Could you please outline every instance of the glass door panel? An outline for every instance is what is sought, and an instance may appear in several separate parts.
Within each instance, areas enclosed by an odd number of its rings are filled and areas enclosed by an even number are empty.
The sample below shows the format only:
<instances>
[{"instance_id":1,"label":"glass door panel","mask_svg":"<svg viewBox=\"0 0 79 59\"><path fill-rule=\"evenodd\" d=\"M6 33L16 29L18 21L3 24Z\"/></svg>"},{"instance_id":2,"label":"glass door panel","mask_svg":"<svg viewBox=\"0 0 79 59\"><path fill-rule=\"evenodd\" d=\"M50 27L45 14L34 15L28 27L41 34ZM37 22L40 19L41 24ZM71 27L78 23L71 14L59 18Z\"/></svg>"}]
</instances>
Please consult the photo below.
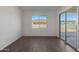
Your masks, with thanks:
<instances>
[{"instance_id":1,"label":"glass door panel","mask_svg":"<svg viewBox=\"0 0 79 59\"><path fill-rule=\"evenodd\" d=\"M70 8L72 9L68 10L66 14L67 18L66 23L67 27L66 32L67 30L66 35L67 43L71 45L72 47L76 48L76 42L77 32L76 34L77 27L76 29L77 25L76 23L77 21L77 17L76 8Z\"/></svg>"},{"instance_id":2,"label":"glass door panel","mask_svg":"<svg viewBox=\"0 0 79 59\"><path fill-rule=\"evenodd\" d=\"M65 40L65 13L61 13L63 14L60 14L60 33L61 39Z\"/></svg>"}]
</instances>

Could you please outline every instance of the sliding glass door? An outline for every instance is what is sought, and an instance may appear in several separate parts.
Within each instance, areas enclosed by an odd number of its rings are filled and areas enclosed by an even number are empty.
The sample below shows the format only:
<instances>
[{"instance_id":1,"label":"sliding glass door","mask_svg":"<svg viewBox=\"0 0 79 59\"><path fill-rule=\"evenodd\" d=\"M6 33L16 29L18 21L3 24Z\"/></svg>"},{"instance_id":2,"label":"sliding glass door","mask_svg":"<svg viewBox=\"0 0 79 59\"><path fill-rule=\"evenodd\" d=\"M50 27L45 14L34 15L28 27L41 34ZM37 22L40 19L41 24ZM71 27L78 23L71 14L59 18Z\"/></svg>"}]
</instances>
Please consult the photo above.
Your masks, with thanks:
<instances>
[{"instance_id":1,"label":"sliding glass door","mask_svg":"<svg viewBox=\"0 0 79 59\"><path fill-rule=\"evenodd\" d=\"M60 14L60 35L61 39L65 40L65 13L61 13L63 14Z\"/></svg>"},{"instance_id":2,"label":"sliding glass door","mask_svg":"<svg viewBox=\"0 0 79 59\"><path fill-rule=\"evenodd\" d=\"M77 11L76 7L74 7L60 14L60 38L64 40L65 40L65 42L72 46L74 48L76 48L77 44Z\"/></svg>"},{"instance_id":3,"label":"sliding glass door","mask_svg":"<svg viewBox=\"0 0 79 59\"><path fill-rule=\"evenodd\" d=\"M74 8L72 8L66 12L67 18L67 22L66 20L67 29L66 27L67 35L66 33L67 37L66 35L67 43L69 44L73 47L76 48L76 45L77 41L76 43L77 35L77 30L76 32L77 28L77 22L76 24L77 20L77 11L75 6Z\"/></svg>"}]
</instances>

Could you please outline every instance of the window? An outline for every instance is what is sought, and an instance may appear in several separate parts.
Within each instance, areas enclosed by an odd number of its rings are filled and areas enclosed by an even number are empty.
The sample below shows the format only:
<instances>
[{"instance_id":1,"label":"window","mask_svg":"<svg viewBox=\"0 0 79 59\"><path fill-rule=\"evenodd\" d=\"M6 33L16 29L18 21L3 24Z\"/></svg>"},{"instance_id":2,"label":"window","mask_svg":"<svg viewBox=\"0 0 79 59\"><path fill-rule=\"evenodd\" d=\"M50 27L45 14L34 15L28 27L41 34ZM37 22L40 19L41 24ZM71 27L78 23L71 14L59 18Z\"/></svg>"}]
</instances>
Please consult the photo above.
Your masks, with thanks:
<instances>
[{"instance_id":1,"label":"window","mask_svg":"<svg viewBox=\"0 0 79 59\"><path fill-rule=\"evenodd\" d=\"M47 19L49 17L45 16L32 16L32 28L47 28L47 22L48 24Z\"/></svg>"}]
</instances>

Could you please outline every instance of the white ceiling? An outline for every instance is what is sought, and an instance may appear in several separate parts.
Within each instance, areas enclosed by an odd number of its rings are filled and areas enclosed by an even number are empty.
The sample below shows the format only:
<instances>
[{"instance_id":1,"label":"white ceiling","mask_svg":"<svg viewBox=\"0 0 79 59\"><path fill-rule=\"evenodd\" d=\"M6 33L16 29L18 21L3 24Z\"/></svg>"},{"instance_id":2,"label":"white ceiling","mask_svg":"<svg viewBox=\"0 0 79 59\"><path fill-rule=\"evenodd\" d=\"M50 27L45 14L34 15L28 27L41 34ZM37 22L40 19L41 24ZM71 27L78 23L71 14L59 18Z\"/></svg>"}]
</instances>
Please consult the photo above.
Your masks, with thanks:
<instances>
[{"instance_id":1,"label":"white ceiling","mask_svg":"<svg viewBox=\"0 0 79 59\"><path fill-rule=\"evenodd\" d=\"M56 10L60 8L60 6L19 6L20 9L25 10L35 10L33 11L40 10L46 10L44 11L49 10Z\"/></svg>"}]
</instances>

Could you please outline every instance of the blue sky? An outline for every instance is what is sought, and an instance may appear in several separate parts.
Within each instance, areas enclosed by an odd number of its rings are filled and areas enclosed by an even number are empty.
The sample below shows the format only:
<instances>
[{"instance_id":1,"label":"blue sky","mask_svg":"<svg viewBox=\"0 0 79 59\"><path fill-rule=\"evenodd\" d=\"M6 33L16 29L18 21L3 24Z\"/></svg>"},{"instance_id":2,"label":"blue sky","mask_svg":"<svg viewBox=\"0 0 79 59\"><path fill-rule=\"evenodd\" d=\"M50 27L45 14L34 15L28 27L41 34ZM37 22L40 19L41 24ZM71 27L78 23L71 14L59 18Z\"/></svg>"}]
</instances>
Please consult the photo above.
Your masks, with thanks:
<instances>
[{"instance_id":1,"label":"blue sky","mask_svg":"<svg viewBox=\"0 0 79 59\"><path fill-rule=\"evenodd\" d=\"M32 20L37 20L42 19L47 20L48 17L46 16L32 16Z\"/></svg>"},{"instance_id":2,"label":"blue sky","mask_svg":"<svg viewBox=\"0 0 79 59\"><path fill-rule=\"evenodd\" d=\"M75 14L77 13L67 13L67 20L76 20L77 15ZM65 14L62 14L61 17L62 22L65 18Z\"/></svg>"}]
</instances>

